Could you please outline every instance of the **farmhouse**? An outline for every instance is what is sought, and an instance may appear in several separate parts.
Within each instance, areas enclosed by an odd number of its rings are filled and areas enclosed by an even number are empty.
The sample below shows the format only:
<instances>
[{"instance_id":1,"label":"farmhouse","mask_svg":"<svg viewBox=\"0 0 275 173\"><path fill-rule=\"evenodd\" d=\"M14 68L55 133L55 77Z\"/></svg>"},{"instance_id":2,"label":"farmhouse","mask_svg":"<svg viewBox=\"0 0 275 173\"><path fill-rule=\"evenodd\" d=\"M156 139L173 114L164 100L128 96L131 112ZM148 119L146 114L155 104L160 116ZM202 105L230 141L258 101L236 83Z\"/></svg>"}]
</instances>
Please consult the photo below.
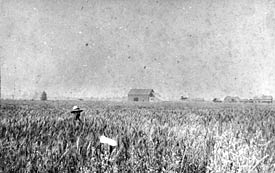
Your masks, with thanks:
<instances>
[{"instance_id":1,"label":"farmhouse","mask_svg":"<svg viewBox=\"0 0 275 173\"><path fill-rule=\"evenodd\" d=\"M155 94L154 95L154 90L152 89L131 89L128 94L128 101L144 102L148 102L154 100Z\"/></svg>"}]
</instances>

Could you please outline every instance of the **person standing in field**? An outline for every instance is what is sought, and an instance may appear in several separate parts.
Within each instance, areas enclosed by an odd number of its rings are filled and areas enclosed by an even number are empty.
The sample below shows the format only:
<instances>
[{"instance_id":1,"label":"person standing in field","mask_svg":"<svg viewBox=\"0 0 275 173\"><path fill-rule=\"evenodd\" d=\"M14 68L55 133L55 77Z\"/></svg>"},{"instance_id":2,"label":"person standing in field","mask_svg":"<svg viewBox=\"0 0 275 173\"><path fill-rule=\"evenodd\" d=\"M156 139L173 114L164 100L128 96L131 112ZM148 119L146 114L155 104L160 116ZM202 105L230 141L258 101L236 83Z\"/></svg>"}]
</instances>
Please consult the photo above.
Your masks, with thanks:
<instances>
[{"instance_id":1,"label":"person standing in field","mask_svg":"<svg viewBox=\"0 0 275 173\"><path fill-rule=\"evenodd\" d=\"M81 110L78 106L74 106L71 112L71 113L75 115L75 119L77 122L77 120L81 122L82 122L80 118L81 112L84 110Z\"/></svg>"}]
</instances>

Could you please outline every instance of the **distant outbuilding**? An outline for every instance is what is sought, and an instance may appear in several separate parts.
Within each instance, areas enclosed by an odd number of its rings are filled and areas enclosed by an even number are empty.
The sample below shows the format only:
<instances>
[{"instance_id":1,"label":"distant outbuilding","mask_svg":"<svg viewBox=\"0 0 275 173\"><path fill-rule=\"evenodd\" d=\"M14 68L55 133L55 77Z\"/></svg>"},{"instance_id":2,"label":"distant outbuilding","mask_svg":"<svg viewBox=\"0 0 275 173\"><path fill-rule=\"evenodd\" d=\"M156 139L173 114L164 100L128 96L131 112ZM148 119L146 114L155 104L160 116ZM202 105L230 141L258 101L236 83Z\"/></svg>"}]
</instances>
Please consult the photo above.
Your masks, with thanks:
<instances>
[{"instance_id":1,"label":"distant outbuilding","mask_svg":"<svg viewBox=\"0 0 275 173\"><path fill-rule=\"evenodd\" d=\"M128 94L128 101L141 102L149 102L154 99L155 96L154 91L153 89L131 89Z\"/></svg>"},{"instance_id":2,"label":"distant outbuilding","mask_svg":"<svg viewBox=\"0 0 275 173\"><path fill-rule=\"evenodd\" d=\"M213 101L213 102L217 103L221 103L223 101L218 98L214 98Z\"/></svg>"},{"instance_id":3,"label":"distant outbuilding","mask_svg":"<svg viewBox=\"0 0 275 173\"><path fill-rule=\"evenodd\" d=\"M187 101L188 99L189 98L185 96L181 96L180 99L182 101Z\"/></svg>"},{"instance_id":4,"label":"distant outbuilding","mask_svg":"<svg viewBox=\"0 0 275 173\"><path fill-rule=\"evenodd\" d=\"M47 94L44 90L41 95L40 100L45 101L47 100Z\"/></svg>"},{"instance_id":5,"label":"distant outbuilding","mask_svg":"<svg viewBox=\"0 0 275 173\"><path fill-rule=\"evenodd\" d=\"M253 101L254 99L254 103L272 103L273 101L273 97L271 96L263 95L260 97L254 97Z\"/></svg>"},{"instance_id":6,"label":"distant outbuilding","mask_svg":"<svg viewBox=\"0 0 275 173\"><path fill-rule=\"evenodd\" d=\"M235 97L227 96L224 98L224 102L227 103L238 103L242 100L238 97Z\"/></svg>"}]
</instances>

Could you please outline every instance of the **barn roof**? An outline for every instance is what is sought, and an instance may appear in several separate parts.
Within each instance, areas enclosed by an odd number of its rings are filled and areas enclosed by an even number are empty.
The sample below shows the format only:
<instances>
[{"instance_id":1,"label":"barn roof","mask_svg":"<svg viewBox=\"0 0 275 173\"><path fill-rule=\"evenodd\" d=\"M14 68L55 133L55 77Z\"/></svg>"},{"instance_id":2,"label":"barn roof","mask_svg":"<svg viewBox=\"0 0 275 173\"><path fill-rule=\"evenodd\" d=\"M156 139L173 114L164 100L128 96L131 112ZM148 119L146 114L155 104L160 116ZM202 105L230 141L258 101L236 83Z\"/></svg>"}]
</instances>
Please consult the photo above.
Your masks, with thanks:
<instances>
[{"instance_id":1,"label":"barn roof","mask_svg":"<svg viewBox=\"0 0 275 173\"><path fill-rule=\"evenodd\" d=\"M155 91L152 89L131 89L128 94L129 95L149 95Z\"/></svg>"}]
</instances>

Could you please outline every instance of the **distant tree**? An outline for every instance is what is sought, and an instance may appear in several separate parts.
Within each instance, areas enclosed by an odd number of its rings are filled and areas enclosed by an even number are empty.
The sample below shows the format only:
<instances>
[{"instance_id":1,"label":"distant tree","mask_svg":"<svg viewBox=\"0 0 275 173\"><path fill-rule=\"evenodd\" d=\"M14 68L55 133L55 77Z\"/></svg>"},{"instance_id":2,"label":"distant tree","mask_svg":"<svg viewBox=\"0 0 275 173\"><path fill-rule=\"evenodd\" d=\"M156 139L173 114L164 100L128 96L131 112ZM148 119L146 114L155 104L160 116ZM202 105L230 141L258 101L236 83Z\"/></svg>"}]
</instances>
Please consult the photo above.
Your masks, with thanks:
<instances>
[{"instance_id":1,"label":"distant tree","mask_svg":"<svg viewBox=\"0 0 275 173\"><path fill-rule=\"evenodd\" d=\"M43 91L41 95L41 98L39 98L43 101L47 100L47 95L45 91Z\"/></svg>"}]
</instances>

